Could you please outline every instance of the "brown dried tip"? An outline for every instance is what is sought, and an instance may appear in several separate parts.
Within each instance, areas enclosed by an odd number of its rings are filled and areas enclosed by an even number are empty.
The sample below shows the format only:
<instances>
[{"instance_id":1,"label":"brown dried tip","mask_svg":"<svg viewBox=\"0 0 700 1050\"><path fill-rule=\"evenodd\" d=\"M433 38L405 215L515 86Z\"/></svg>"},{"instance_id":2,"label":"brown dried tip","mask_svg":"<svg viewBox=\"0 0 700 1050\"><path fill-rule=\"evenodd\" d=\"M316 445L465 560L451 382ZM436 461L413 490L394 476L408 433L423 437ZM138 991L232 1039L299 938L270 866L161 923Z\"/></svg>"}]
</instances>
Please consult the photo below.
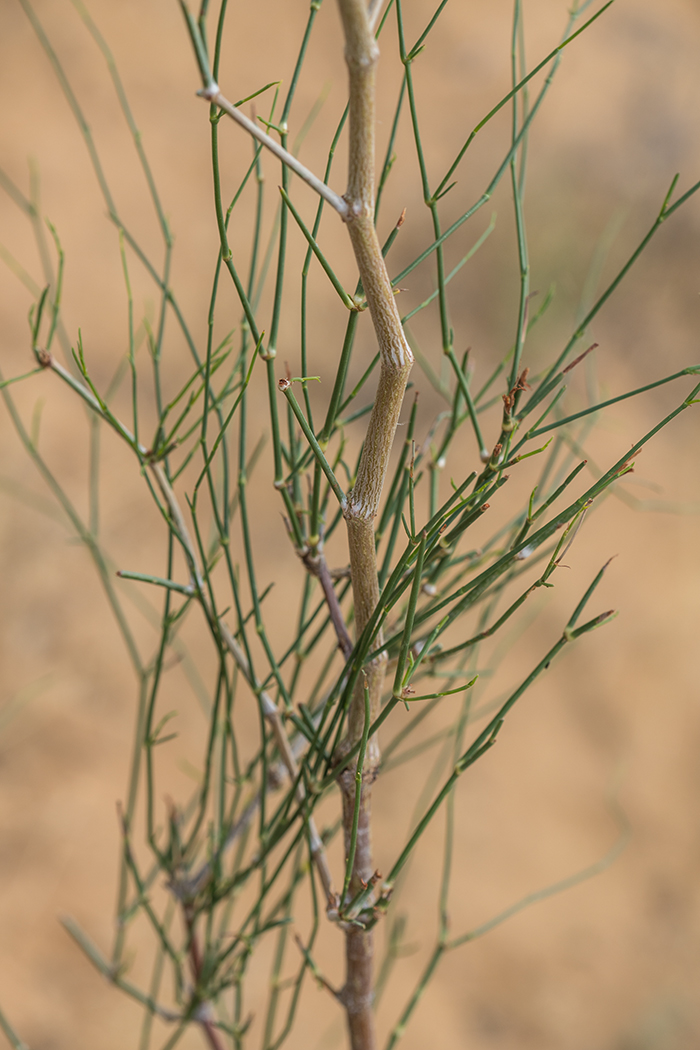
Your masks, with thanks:
<instances>
[{"instance_id":1,"label":"brown dried tip","mask_svg":"<svg viewBox=\"0 0 700 1050\"><path fill-rule=\"evenodd\" d=\"M598 347L599 344L594 343L581 354L565 368L564 368L561 375L565 375L578 365L591 351Z\"/></svg>"},{"instance_id":2,"label":"brown dried tip","mask_svg":"<svg viewBox=\"0 0 700 1050\"><path fill-rule=\"evenodd\" d=\"M395 227L397 230L401 228L405 220L406 212L406 208L404 207Z\"/></svg>"},{"instance_id":3,"label":"brown dried tip","mask_svg":"<svg viewBox=\"0 0 700 1050\"><path fill-rule=\"evenodd\" d=\"M529 374L529 366L524 368L521 374L518 378L514 387L514 391L523 391L530 388L530 384L526 381Z\"/></svg>"},{"instance_id":4,"label":"brown dried tip","mask_svg":"<svg viewBox=\"0 0 700 1050\"><path fill-rule=\"evenodd\" d=\"M507 412L510 414L515 404L516 394L530 388L530 384L526 381L530 368L526 367L517 379L513 388L506 394L502 395L503 401Z\"/></svg>"},{"instance_id":5,"label":"brown dried tip","mask_svg":"<svg viewBox=\"0 0 700 1050\"><path fill-rule=\"evenodd\" d=\"M382 876L378 868L370 877L368 881L366 881L359 875L359 880L362 885L365 890L370 886L372 886L382 879Z\"/></svg>"},{"instance_id":6,"label":"brown dried tip","mask_svg":"<svg viewBox=\"0 0 700 1050\"><path fill-rule=\"evenodd\" d=\"M278 382L278 386L280 390L284 392L289 388L291 384L289 379L285 378L281 378Z\"/></svg>"}]
</instances>

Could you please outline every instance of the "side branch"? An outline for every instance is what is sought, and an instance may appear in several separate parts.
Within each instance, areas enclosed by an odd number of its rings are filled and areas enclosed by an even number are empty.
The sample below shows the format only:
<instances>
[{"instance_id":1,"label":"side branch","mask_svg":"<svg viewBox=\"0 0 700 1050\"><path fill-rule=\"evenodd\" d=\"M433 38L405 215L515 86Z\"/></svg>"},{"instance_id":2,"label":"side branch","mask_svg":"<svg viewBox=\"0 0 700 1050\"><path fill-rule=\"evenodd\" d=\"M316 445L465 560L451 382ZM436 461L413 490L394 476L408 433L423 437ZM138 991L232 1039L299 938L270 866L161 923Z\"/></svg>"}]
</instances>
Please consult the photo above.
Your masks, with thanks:
<instances>
[{"instance_id":1,"label":"side branch","mask_svg":"<svg viewBox=\"0 0 700 1050\"><path fill-rule=\"evenodd\" d=\"M299 767L287 735L279 708L267 692L261 690L259 684L253 676L244 652L223 620L218 621L222 640L242 672L251 689L259 696L264 715L270 726L283 763L293 781L299 777ZM198 563L196 551L174 492L160 465L155 463L153 469L177 531L191 561L191 571L199 586L200 600L204 603L201 571ZM336 919L338 898L333 886L332 878L323 842L317 830L313 816L308 816L310 850L326 896L328 917ZM296 792L298 801L303 803L306 798L304 786L300 779Z\"/></svg>"},{"instance_id":2,"label":"side branch","mask_svg":"<svg viewBox=\"0 0 700 1050\"><path fill-rule=\"evenodd\" d=\"M327 604L329 613L338 641L338 647L342 653L344 660L348 661L353 649L353 644L347 629L340 605L333 584L333 579L322 550L318 549L314 552L308 551L302 556L302 560L308 572L318 578Z\"/></svg>"},{"instance_id":3,"label":"side branch","mask_svg":"<svg viewBox=\"0 0 700 1050\"><path fill-rule=\"evenodd\" d=\"M279 709L267 692L259 689L259 685L253 677L244 652L225 623L220 620L219 625L223 641L251 687L259 695L264 715L270 725L280 756L293 782L299 775L299 767L286 732ZM332 919L337 918L338 897L333 887L332 878L323 842L317 830L313 816L308 816L308 823L310 850L326 896L328 917ZM303 803L307 797L303 784L300 780L296 792L298 801Z\"/></svg>"},{"instance_id":4,"label":"side branch","mask_svg":"<svg viewBox=\"0 0 700 1050\"><path fill-rule=\"evenodd\" d=\"M180 5L182 10L198 64L203 86L198 95L221 109L275 155L318 193L322 197L345 219L348 211L346 202L293 156L247 117L223 95L212 74L206 48L197 21L190 11L185 0L180 0Z\"/></svg>"},{"instance_id":5,"label":"side branch","mask_svg":"<svg viewBox=\"0 0 700 1050\"><path fill-rule=\"evenodd\" d=\"M198 95L217 106L247 131L303 180L333 207L344 220L348 217L348 206L346 201L292 155L234 105L223 95L215 82L211 82L208 86L199 91Z\"/></svg>"}]
</instances>

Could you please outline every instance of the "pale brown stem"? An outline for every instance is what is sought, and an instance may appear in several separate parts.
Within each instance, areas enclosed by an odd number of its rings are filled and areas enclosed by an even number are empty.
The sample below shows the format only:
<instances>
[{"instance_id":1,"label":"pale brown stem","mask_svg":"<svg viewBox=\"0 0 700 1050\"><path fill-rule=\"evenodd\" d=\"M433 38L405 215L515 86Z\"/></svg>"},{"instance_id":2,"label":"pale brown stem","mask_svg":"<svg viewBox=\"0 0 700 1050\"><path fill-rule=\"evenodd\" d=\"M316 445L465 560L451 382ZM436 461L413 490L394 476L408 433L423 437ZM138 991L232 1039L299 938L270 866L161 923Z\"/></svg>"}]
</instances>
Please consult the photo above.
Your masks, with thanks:
<instances>
[{"instance_id":1,"label":"pale brown stem","mask_svg":"<svg viewBox=\"0 0 700 1050\"><path fill-rule=\"evenodd\" d=\"M357 637L363 632L379 601L379 590L374 527L413 356L405 337L374 224L375 79L379 51L373 32L373 21L381 5L376 2L367 7L367 0L338 0L345 40L345 54L349 75L349 101L350 139L346 221L380 352L380 379L354 487L348 495L346 515ZM345 1008L352 1050L375 1050L376 1040L373 1006L373 931L349 925L346 930L346 982L341 994ZM373 877L371 838L371 791L378 772L380 756L377 734L369 740L363 768L359 821L350 891L351 897ZM368 665L360 677L349 709L346 734L340 748L341 757L360 740L365 722L364 691L369 690L371 721L379 715L387 656L383 654ZM346 856L350 848L356 788L353 772L347 769L340 777Z\"/></svg>"},{"instance_id":2,"label":"pale brown stem","mask_svg":"<svg viewBox=\"0 0 700 1050\"><path fill-rule=\"evenodd\" d=\"M348 209L345 201L312 172L299 162L297 158L291 154L265 132L222 94L217 84L211 83L197 94L219 107L293 171L332 206L344 218Z\"/></svg>"},{"instance_id":3,"label":"pale brown stem","mask_svg":"<svg viewBox=\"0 0 700 1050\"><path fill-rule=\"evenodd\" d=\"M309 572L318 578L321 585L338 642L338 646L342 653L345 660L347 661L353 649L353 643L347 630L342 612L333 584L333 579L322 551L317 549L313 551L308 551L302 558L305 566Z\"/></svg>"},{"instance_id":4,"label":"pale brown stem","mask_svg":"<svg viewBox=\"0 0 700 1050\"><path fill-rule=\"evenodd\" d=\"M384 5L384 0L370 0L368 7L368 20L372 31L374 31L379 20L380 15Z\"/></svg>"},{"instance_id":5,"label":"pale brown stem","mask_svg":"<svg viewBox=\"0 0 700 1050\"><path fill-rule=\"evenodd\" d=\"M345 1009L352 1050L376 1050L376 1037L373 1004L373 980L374 938L373 930L349 925L345 928L346 980L339 997ZM353 873L349 889L351 899L371 880L373 875L371 837L371 794L378 767L379 750L375 743L376 757L370 758L371 741L365 761ZM349 853L356 791L354 771L346 770L339 779L342 798L345 853ZM371 771L367 768L371 762Z\"/></svg>"}]
</instances>

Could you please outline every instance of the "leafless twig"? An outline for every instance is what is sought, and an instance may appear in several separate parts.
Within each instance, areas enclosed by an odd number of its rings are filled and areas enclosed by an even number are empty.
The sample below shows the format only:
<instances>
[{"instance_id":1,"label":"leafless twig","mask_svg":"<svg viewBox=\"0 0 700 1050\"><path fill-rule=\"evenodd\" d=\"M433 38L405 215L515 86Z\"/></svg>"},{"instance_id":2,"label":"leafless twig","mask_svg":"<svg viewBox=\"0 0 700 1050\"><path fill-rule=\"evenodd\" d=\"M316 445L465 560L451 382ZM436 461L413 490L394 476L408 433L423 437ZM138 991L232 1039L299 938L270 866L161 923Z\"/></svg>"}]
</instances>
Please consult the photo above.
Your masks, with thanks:
<instances>
[{"instance_id":1,"label":"leafless twig","mask_svg":"<svg viewBox=\"0 0 700 1050\"><path fill-rule=\"evenodd\" d=\"M353 644L346 627L344 619L333 584L333 576L327 565L324 554L320 549L315 552L308 551L302 559L308 571L319 579L338 640L338 645L346 661L348 660L353 649Z\"/></svg>"},{"instance_id":2,"label":"leafless twig","mask_svg":"<svg viewBox=\"0 0 700 1050\"><path fill-rule=\"evenodd\" d=\"M265 132L222 94L217 83L212 83L198 92L200 96L219 107L293 171L333 207L344 220L348 214L348 206L345 200L329 187Z\"/></svg>"}]
</instances>

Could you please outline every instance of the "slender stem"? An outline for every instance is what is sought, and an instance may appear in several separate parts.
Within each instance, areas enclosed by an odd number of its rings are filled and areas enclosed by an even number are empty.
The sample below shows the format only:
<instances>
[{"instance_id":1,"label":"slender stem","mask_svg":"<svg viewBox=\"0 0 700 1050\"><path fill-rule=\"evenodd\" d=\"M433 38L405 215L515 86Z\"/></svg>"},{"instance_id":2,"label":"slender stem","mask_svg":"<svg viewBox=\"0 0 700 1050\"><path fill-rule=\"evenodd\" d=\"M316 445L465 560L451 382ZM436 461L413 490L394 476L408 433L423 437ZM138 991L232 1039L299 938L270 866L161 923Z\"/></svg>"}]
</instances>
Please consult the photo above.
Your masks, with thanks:
<instances>
[{"instance_id":1,"label":"slender stem","mask_svg":"<svg viewBox=\"0 0 700 1050\"><path fill-rule=\"evenodd\" d=\"M260 128L222 94L216 83L212 82L197 94L217 106L275 155L332 206L342 218L347 218L348 206L344 200L285 149Z\"/></svg>"},{"instance_id":2,"label":"slender stem","mask_svg":"<svg viewBox=\"0 0 700 1050\"><path fill-rule=\"evenodd\" d=\"M0 1027L14 1050L28 1050L27 1046L20 1038L12 1027L10 1023L1 1010L0 1011Z\"/></svg>"},{"instance_id":3,"label":"slender stem","mask_svg":"<svg viewBox=\"0 0 700 1050\"><path fill-rule=\"evenodd\" d=\"M327 461L320 446L293 393L290 381L282 378L278 383L279 388L284 394L311 448L328 480L330 485L340 504L343 509L346 505L346 497L341 488L330 465Z\"/></svg>"},{"instance_id":4,"label":"slender stem","mask_svg":"<svg viewBox=\"0 0 700 1050\"><path fill-rule=\"evenodd\" d=\"M190 964L195 985L199 987L203 975L204 965L204 960L198 938L194 928L194 919L189 907L185 907L185 921L188 932ZM207 1042L211 1050L224 1050L225 1045L220 1034L209 1019L203 1019L200 1023Z\"/></svg>"},{"instance_id":5,"label":"slender stem","mask_svg":"<svg viewBox=\"0 0 700 1050\"><path fill-rule=\"evenodd\" d=\"M353 645L347 630L338 597L335 591L332 578L324 554L318 548L315 552L309 551L303 558L304 563L308 570L319 579L327 605L330 618L336 633L339 648L347 662L353 650ZM301 630L298 638L301 640Z\"/></svg>"},{"instance_id":6,"label":"slender stem","mask_svg":"<svg viewBox=\"0 0 700 1050\"><path fill-rule=\"evenodd\" d=\"M380 376L355 481L344 511L347 527L354 601L356 638L360 639L380 602L374 526L413 356L404 333L374 222L375 118L375 78L379 51L365 0L338 0L345 41L345 56L349 77L349 157L346 222L380 352ZM372 931L351 924L346 930L346 983L340 996L346 1011L352 1050L374 1050L376 1042L372 997L374 943ZM371 788L378 772L380 755L376 732L367 743L359 802L356 807L355 775L346 769L339 779L343 801L343 823L347 857L355 841L354 863L349 886L351 894L372 880L371 823ZM379 715L387 655L381 652L357 677L348 712L346 732L339 749L339 758L362 740L365 729L365 695L369 698L369 722L374 722Z\"/></svg>"}]
</instances>

